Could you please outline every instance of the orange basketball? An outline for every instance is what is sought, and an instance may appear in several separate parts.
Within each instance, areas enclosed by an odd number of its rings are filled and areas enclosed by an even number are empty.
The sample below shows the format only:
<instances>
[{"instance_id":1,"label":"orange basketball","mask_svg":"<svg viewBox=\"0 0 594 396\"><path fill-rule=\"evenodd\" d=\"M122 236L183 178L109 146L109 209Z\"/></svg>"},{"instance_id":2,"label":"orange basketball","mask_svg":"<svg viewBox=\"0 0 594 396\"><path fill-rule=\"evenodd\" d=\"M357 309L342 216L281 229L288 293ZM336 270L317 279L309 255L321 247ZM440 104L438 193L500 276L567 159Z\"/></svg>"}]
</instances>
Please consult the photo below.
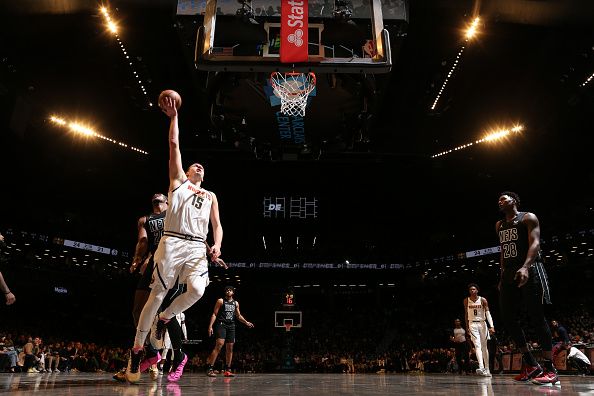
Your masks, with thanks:
<instances>
[{"instance_id":1,"label":"orange basketball","mask_svg":"<svg viewBox=\"0 0 594 396\"><path fill-rule=\"evenodd\" d=\"M171 98L171 99L175 101L176 110L177 109L181 108L182 101L181 97L176 91L172 90L165 90L160 93L158 100L159 107L163 107L163 100L166 96Z\"/></svg>"}]
</instances>

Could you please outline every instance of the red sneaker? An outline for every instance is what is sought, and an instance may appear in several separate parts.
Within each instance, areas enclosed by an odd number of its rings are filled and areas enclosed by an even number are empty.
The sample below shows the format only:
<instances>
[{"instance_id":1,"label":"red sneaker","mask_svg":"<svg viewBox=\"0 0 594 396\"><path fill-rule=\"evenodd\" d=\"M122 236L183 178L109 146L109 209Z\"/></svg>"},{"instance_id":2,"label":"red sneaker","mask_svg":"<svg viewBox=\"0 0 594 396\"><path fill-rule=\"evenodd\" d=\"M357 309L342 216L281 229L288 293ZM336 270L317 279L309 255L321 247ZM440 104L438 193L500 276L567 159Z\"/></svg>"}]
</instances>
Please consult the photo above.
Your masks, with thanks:
<instances>
[{"instance_id":1,"label":"red sneaker","mask_svg":"<svg viewBox=\"0 0 594 396\"><path fill-rule=\"evenodd\" d=\"M560 383L557 373L557 372L553 367L553 370L546 370L540 375L532 379L531 382L538 385L542 386L546 386L559 385Z\"/></svg>"},{"instance_id":2,"label":"red sneaker","mask_svg":"<svg viewBox=\"0 0 594 396\"><path fill-rule=\"evenodd\" d=\"M224 377L233 377L235 376L231 371L227 370L224 373Z\"/></svg>"},{"instance_id":3,"label":"red sneaker","mask_svg":"<svg viewBox=\"0 0 594 396\"><path fill-rule=\"evenodd\" d=\"M525 382L543 374L543 371L540 365L534 366L523 365L522 369L520 373L514 377L514 380L520 382Z\"/></svg>"}]
</instances>

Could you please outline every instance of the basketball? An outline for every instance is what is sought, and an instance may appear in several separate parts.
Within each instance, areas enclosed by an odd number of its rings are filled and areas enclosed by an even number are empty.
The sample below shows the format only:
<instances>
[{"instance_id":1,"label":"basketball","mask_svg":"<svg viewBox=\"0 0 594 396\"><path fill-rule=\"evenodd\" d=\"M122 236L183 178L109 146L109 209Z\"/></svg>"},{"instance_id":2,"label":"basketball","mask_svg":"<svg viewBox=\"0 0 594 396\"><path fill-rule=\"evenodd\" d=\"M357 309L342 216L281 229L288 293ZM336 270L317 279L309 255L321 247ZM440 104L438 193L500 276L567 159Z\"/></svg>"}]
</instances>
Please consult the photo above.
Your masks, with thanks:
<instances>
[{"instance_id":1,"label":"basketball","mask_svg":"<svg viewBox=\"0 0 594 396\"><path fill-rule=\"evenodd\" d=\"M176 91L172 90L165 90L160 93L158 100L159 107L163 107L163 99L167 96L174 100L175 102L176 109L178 109L181 107L182 101L181 97Z\"/></svg>"}]
</instances>

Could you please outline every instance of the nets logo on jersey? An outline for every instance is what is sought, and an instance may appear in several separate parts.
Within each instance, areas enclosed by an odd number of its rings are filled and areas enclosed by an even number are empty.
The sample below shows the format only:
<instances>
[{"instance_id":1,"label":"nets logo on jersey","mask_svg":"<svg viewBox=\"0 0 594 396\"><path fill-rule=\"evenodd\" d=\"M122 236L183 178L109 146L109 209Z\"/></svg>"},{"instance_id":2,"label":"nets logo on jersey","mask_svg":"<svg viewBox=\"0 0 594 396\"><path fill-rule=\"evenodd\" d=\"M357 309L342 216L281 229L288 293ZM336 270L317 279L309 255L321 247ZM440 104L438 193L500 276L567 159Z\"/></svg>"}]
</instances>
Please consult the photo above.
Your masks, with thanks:
<instances>
[{"instance_id":1,"label":"nets logo on jersey","mask_svg":"<svg viewBox=\"0 0 594 396\"><path fill-rule=\"evenodd\" d=\"M159 218L157 219L153 219L149 220L149 230L152 232L158 232L163 230L164 228L164 220L163 218Z\"/></svg>"},{"instance_id":2,"label":"nets logo on jersey","mask_svg":"<svg viewBox=\"0 0 594 396\"><path fill-rule=\"evenodd\" d=\"M499 231L499 235L500 243L504 243L512 241L518 240L518 232L517 228L509 228L511 229L507 229Z\"/></svg>"}]
</instances>

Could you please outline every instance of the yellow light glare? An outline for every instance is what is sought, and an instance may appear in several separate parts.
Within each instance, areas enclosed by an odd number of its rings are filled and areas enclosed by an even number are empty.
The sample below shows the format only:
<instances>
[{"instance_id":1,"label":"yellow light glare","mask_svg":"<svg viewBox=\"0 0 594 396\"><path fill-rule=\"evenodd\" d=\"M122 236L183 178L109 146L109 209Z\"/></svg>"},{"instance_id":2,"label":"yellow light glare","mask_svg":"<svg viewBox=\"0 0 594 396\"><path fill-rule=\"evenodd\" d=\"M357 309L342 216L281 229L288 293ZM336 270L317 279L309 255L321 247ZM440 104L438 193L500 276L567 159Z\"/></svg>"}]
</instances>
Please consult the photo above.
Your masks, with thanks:
<instances>
[{"instance_id":1,"label":"yellow light glare","mask_svg":"<svg viewBox=\"0 0 594 396\"><path fill-rule=\"evenodd\" d=\"M75 122L70 122L68 125L70 129L74 132L82 134L88 136L93 136L93 137L97 135L96 132L89 128L85 126Z\"/></svg>"},{"instance_id":2,"label":"yellow light glare","mask_svg":"<svg viewBox=\"0 0 594 396\"><path fill-rule=\"evenodd\" d=\"M525 128L521 125L517 125L510 129L503 129L493 132L478 140L453 148L431 156L431 158L435 158L451 153L452 151L456 151L464 149L473 145L487 142L491 142L502 139L513 133L519 133Z\"/></svg>"},{"instance_id":3,"label":"yellow light glare","mask_svg":"<svg viewBox=\"0 0 594 396\"><path fill-rule=\"evenodd\" d=\"M127 51L124 45L118 36L118 32L119 28L115 22L112 19L107 8L105 6L101 6L99 9L102 14L103 14L105 23L108 30L113 33L117 41L121 48L124 55L127 60L130 60L130 56ZM142 88L143 93L145 96L148 103L152 107L148 98L147 92ZM141 87L143 84L139 77L138 77L136 72L134 72L134 76L138 78L138 83ZM133 63L129 61L129 64L132 68Z\"/></svg>"},{"instance_id":4,"label":"yellow light glare","mask_svg":"<svg viewBox=\"0 0 594 396\"><path fill-rule=\"evenodd\" d=\"M51 116L50 119L51 121L60 125L65 125L68 123L63 119L55 116Z\"/></svg>"},{"instance_id":5,"label":"yellow light glare","mask_svg":"<svg viewBox=\"0 0 594 396\"><path fill-rule=\"evenodd\" d=\"M485 141L492 141L501 139L509 134L509 130L500 130L502 131L497 131L489 134L485 136L482 140Z\"/></svg>"},{"instance_id":6,"label":"yellow light glare","mask_svg":"<svg viewBox=\"0 0 594 396\"><path fill-rule=\"evenodd\" d=\"M145 155L150 154L147 152L128 145L123 142L119 142L115 140L102 135L98 133L91 128L77 122L70 122L60 117L53 115L49 116L49 120L61 126L67 127L71 131L75 133L90 137L98 138L118 145L125 148L129 148Z\"/></svg>"},{"instance_id":7,"label":"yellow light glare","mask_svg":"<svg viewBox=\"0 0 594 396\"><path fill-rule=\"evenodd\" d=\"M107 25L109 30L113 33L117 33L118 29L117 25L112 21L109 21Z\"/></svg>"},{"instance_id":8,"label":"yellow light glare","mask_svg":"<svg viewBox=\"0 0 594 396\"><path fill-rule=\"evenodd\" d=\"M478 25L480 18L478 17L476 17L466 31L465 36L466 39L469 40L473 38L477 33Z\"/></svg>"}]
</instances>

